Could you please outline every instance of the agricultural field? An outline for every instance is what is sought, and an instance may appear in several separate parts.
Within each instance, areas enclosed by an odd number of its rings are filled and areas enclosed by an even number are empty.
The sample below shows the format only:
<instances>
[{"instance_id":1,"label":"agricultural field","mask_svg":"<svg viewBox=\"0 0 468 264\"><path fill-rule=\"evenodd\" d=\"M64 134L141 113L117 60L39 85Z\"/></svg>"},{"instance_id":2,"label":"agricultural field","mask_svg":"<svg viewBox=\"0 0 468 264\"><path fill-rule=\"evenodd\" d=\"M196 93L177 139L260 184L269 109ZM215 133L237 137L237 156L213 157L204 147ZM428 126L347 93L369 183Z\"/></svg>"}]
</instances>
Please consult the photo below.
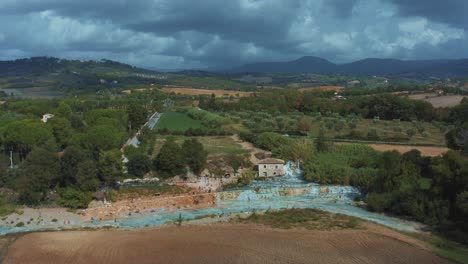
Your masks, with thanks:
<instances>
[{"instance_id":1,"label":"agricultural field","mask_svg":"<svg viewBox=\"0 0 468 264\"><path fill-rule=\"evenodd\" d=\"M170 75L168 79L169 83L174 86L187 87L199 88L204 89L225 90L242 91L251 91L256 89L255 85L233 80L226 79L221 76L199 76L177 75Z\"/></svg>"},{"instance_id":2,"label":"agricultural field","mask_svg":"<svg viewBox=\"0 0 468 264\"><path fill-rule=\"evenodd\" d=\"M208 128L201 123L201 121L190 118L187 114L183 113L175 112L165 112L161 117L157 124L156 124L155 128L159 130L166 129L172 132L177 131L185 131L191 128L194 129L198 129L207 130Z\"/></svg>"},{"instance_id":3,"label":"agricultural field","mask_svg":"<svg viewBox=\"0 0 468 264\"><path fill-rule=\"evenodd\" d=\"M209 156L224 155L235 155L244 154L250 152L247 150L242 148L242 146L234 141L234 139L228 136L202 136L198 137L194 137L202 144L204 148L208 153ZM180 136L172 136L177 144L182 144L185 139L191 138L192 137ZM168 136L162 136L158 138L155 149L159 149L164 141Z\"/></svg>"},{"instance_id":4,"label":"agricultural field","mask_svg":"<svg viewBox=\"0 0 468 264\"><path fill-rule=\"evenodd\" d=\"M243 97L250 96L253 92L238 91L218 90L214 90L200 89L188 87L163 87L165 88L161 88L161 91L169 93L173 92L177 94L188 95L208 95L215 94L216 97L232 96L237 97Z\"/></svg>"},{"instance_id":5,"label":"agricultural field","mask_svg":"<svg viewBox=\"0 0 468 264\"><path fill-rule=\"evenodd\" d=\"M393 142L424 145L445 145L445 140L444 135L451 128L440 122L427 123L429 122L410 122L394 120L374 120L364 119L354 115L343 117L336 114L332 114L325 116L319 114L309 115L305 115L296 112L287 114L279 113L275 114L271 114L263 112L243 112L235 113L231 112L229 113L222 113L225 117L230 118L235 125L230 126L237 128L238 132L249 132L253 133L268 132L276 132L284 134L297 135L309 135L313 137L318 135L320 129L325 129L327 137L331 139L342 139Z\"/></svg>"},{"instance_id":6,"label":"agricultural field","mask_svg":"<svg viewBox=\"0 0 468 264\"><path fill-rule=\"evenodd\" d=\"M344 90L344 87L342 86L316 86L314 87L303 87L299 89L298 90L302 92L309 91L323 91L321 92L328 91L340 91Z\"/></svg>"},{"instance_id":7,"label":"agricultural field","mask_svg":"<svg viewBox=\"0 0 468 264\"><path fill-rule=\"evenodd\" d=\"M378 151L390 151L395 150L403 154L404 153L408 152L414 149L416 149L421 152L421 155L424 156L436 157L441 155L449 150L447 147L442 147L420 146L413 146L403 145L381 144L365 144L367 145ZM349 144L351 143L347 143L339 142L336 144Z\"/></svg>"},{"instance_id":8,"label":"agricultural field","mask_svg":"<svg viewBox=\"0 0 468 264\"><path fill-rule=\"evenodd\" d=\"M438 96L433 93L422 93L424 94L419 94L409 95L408 97L411 99L416 100L420 100L428 102L432 104L432 106L437 108L440 107L452 107L458 105L459 105L463 98L467 97L468 96L458 95L448 95Z\"/></svg>"},{"instance_id":9,"label":"agricultural field","mask_svg":"<svg viewBox=\"0 0 468 264\"><path fill-rule=\"evenodd\" d=\"M46 99L57 98L63 96L63 95L64 94L59 91L53 90L49 87L35 87L31 88L9 88L1 89L0 91L4 92L8 95L12 95L17 97L26 98L39 98Z\"/></svg>"},{"instance_id":10,"label":"agricultural field","mask_svg":"<svg viewBox=\"0 0 468 264\"><path fill-rule=\"evenodd\" d=\"M365 228L358 229L350 227L349 222L331 217L333 221L325 224L339 226L339 230L321 231L292 228L287 231L256 224L211 224L209 219L198 220L202 225L173 226L157 229L44 232L28 234L13 243L5 257L4 263L76 263L78 259L84 263L101 263L103 259L110 263L144 263L150 261L156 263L277 263L391 263L451 263L450 261L437 256L424 244L418 240L380 226L366 223ZM312 220L328 219L320 216Z\"/></svg>"}]
</instances>

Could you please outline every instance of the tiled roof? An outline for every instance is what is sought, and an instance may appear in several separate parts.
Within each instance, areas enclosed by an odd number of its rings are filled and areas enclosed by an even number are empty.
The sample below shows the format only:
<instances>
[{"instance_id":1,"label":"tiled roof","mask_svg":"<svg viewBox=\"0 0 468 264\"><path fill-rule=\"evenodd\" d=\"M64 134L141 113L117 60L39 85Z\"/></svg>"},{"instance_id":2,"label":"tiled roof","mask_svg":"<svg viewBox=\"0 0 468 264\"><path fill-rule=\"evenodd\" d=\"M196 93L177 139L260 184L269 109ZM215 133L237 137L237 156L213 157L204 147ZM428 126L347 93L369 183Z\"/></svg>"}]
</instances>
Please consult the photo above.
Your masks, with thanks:
<instances>
[{"instance_id":1,"label":"tiled roof","mask_svg":"<svg viewBox=\"0 0 468 264\"><path fill-rule=\"evenodd\" d=\"M266 159L261 160L257 163L262 164L284 164L284 160L271 158L268 158Z\"/></svg>"}]
</instances>

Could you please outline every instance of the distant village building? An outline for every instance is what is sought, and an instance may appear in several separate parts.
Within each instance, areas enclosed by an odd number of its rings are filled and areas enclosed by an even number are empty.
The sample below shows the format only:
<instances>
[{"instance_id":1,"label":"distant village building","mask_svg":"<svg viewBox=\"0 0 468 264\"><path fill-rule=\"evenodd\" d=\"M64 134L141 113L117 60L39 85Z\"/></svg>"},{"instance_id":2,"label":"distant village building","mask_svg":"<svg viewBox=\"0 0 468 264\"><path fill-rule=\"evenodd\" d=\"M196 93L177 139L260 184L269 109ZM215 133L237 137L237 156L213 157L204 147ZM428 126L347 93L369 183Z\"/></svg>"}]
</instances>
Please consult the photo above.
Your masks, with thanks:
<instances>
[{"instance_id":1,"label":"distant village building","mask_svg":"<svg viewBox=\"0 0 468 264\"><path fill-rule=\"evenodd\" d=\"M444 91L440 89L438 89L434 91L437 95L443 95L444 93Z\"/></svg>"},{"instance_id":2,"label":"distant village building","mask_svg":"<svg viewBox=\"0 0 468 264\"><path fill-rule=\"evenodd\" d=\"M44 114L41 120L42 122L47 123L48 120L54 117L54 115L49 113L45 113L47 114Z\"/></svg>"},{"instance_id":3,"label":"distant village building","mask_svg":"<svg viewBox=\"0 0 468 264\"><path fill-rule=\"evenodd\" d=\"M280 176L284 175L284 161L279 159L269 158L261 160L258 163L258 175L261 177L271 177Z\"/></svg>"},{"instance_id":4,"label":"distant village building","mask_svg":"<svg viewBox=\"0 0 468 264\"><path fill-rule=\"evenodd\" d=\"M350 81L348 82L348 86L354 87L357 86L358 86L362 83L358 80L352 80L354 81Z\"/></svg>"}]
</instances>

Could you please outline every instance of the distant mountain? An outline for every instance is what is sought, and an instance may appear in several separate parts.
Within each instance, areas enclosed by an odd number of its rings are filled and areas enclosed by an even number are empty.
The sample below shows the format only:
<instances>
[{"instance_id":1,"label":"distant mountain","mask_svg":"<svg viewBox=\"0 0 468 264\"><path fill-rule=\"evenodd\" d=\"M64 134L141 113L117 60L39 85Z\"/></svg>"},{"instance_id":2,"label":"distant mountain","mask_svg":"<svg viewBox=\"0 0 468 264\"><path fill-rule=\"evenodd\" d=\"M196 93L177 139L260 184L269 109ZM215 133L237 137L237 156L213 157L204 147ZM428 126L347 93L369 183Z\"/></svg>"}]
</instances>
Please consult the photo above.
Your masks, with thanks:
<instances>
[{"instance_id":1,"label":"distant mountain","mask_svg":"<svg viewBox=\"0 0 468 264\"><path fill-rule=\"evenodd\" d=\"M60 73L66 71L83 73L94 73L117 72L150 73L155 71L153 71L142 69L126 64L110 60L103 59L99 60L73 60L61 59L53 57L30 57L32 58L27 58L8 61L0 61L0 76L16 74L35 74L56 73Z\"/></svg>"},{"instance_id":2,"label":"distant mountain","mask_svg":"<svg viewBox=\"0 0 468 264\"><path fill-rule=\"evenodd\" d=\"M310 56L306 56L296 60L285 62L267 62L248 64L239 67L232 70L234 72L247 72L270 73L279 73L284 72L299 73L303 72L312 73L321 73L323 74L335 72L338 70L338 65L335 64L325 59L317 57Z\"/></svg>"},{"instance_id":3,"label":"distant mountain","mask_svg":"<svg viewBox=\"0 0 468 264\"><path fill-rule=\"evenodd\" d=\"M371 58L343 64L335 64L325 59L311 56L306 56L296 60L284 62L264 62L244 65L230 70L229 72L271 73L306 73L329 74L364 75L414 75L427 76L450 77L457 77L468 76L468 59L452 60L411 60L381 59Z\"/></svg>"}]
</instances>

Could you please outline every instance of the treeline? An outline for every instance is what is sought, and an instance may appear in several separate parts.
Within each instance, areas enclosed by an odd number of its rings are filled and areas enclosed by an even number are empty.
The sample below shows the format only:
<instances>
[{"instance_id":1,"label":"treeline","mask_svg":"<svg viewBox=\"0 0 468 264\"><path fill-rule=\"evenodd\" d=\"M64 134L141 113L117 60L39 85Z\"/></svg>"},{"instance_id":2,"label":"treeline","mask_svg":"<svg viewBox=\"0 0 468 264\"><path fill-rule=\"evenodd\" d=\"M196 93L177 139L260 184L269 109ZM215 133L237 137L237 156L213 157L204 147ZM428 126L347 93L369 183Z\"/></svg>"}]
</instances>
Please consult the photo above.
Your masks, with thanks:
<instances>
[{"instance_id":1,"label":"treeline","mask_svg":"<svg viewBox=\"0 0 468 264\"><path fill-rule=\"evenodd\" d=\"M423 157L419 151L415 150L402 154L395 151L379 152L366 145L358 144L335 145L328 141L323 129L317 138L313 140L306 138L297 139L286 137L276 133L268 132L257 134L242 133L240 138L251 142L258 147L272 151L274 156L287 160L300 160L304 174L304 178L315 183L349 185L359 187L362 193L362 199L371 211L384 212L410 218L427 224L453 238L468 244L468 160L458 152L451 150L440 157Z\"/></svg>"},{"instance_id":2,"label":"treeline","mask_svg":"<svg viewBox=\"0 0 468 264\"><path fill-rule=\"evenodd\" d=\"M119 149L130 135L146 121L148 113L142 106L128 102L122 110L116 109L95 109L81 113L74 112L68 103L61 102L54 107L54 101L37 101L37 104L27 101L18 104L8 105L6 110L15 112L0 115L0 141L3 152L0 169L0 183L5 187L15 190L18 195L18 203L33 205L53 200L65 206L76 208L85 207L91 198L91 193L107 185L111 185L123 176L122 154ZM55 115L44 122L34 113L37 106L44 106L42 113L48 112ZM8 155L13 152L13 161L17 169L8 169ZM145 135L140 135L140 141L145 142ZM23 114L16 114L19 108ZM33 107L28 109L28 103Z\"/></svg>"},{"instance_id":3,"label":"treeline","mask_svg":"<svg viewBox=\"0 0 468 264\"><path fill-rule=\"evenodd\" d=\"M367 146L350 144L352 145L331 146L325 147L325 151L317 153L303 163L304 177L314 182L325 184L348 184L359 187L363 194L363 199L370 210L380 212L384 212L406 217L425 223L464 243L468 243L468 161L458 153L451 150L440 157L422 157L419 151L415 150L402 154L395 151L379 153Z\"/></svg>"},{"instance_id":4,"label":"treeline","mask_svg":"<svg viewBox=\"0 0 468 264\"><path fill-rule=\"evenodd\" d=\"M446 139L448 147L458 150L465 154L468 154L468 99L464 98L461 103L461 104L457 106L452 108L450 114L449 118L451 122L455 125L455 128L450 131L446 135Z\"/></svg>"},{"instance_id":5,"label":"treeline","mask_svg":"<svg viewBox=\"0 0 468 264\"><path fill-rule=\"evenodd\" d=\"M214 102L211 98L208 102L199 106L203 108L218 111L257 111L260 109L264 112L274 113L275 112L290 112L299 111L305 113L319 112L323 114L330 113L337 113L343 116L354 114L359 115L365 118L373 118L378 117L383 120L389 120L398 119L404 121L411 121L415 120L424 121L430 121L434 120L445 121L449 121L452 114L450 110L443 108L434 108L430 103L422 101L407 99L409 98L388 94L384 94L369 96L361 96L351 97L346 100L334 100L333 98L321 97L314 93L302 93L296 90L285 90L272 92L255 93L248 97L242 97L236 102L225 102L218 100Z\"/></svg>"}]
</instances>

